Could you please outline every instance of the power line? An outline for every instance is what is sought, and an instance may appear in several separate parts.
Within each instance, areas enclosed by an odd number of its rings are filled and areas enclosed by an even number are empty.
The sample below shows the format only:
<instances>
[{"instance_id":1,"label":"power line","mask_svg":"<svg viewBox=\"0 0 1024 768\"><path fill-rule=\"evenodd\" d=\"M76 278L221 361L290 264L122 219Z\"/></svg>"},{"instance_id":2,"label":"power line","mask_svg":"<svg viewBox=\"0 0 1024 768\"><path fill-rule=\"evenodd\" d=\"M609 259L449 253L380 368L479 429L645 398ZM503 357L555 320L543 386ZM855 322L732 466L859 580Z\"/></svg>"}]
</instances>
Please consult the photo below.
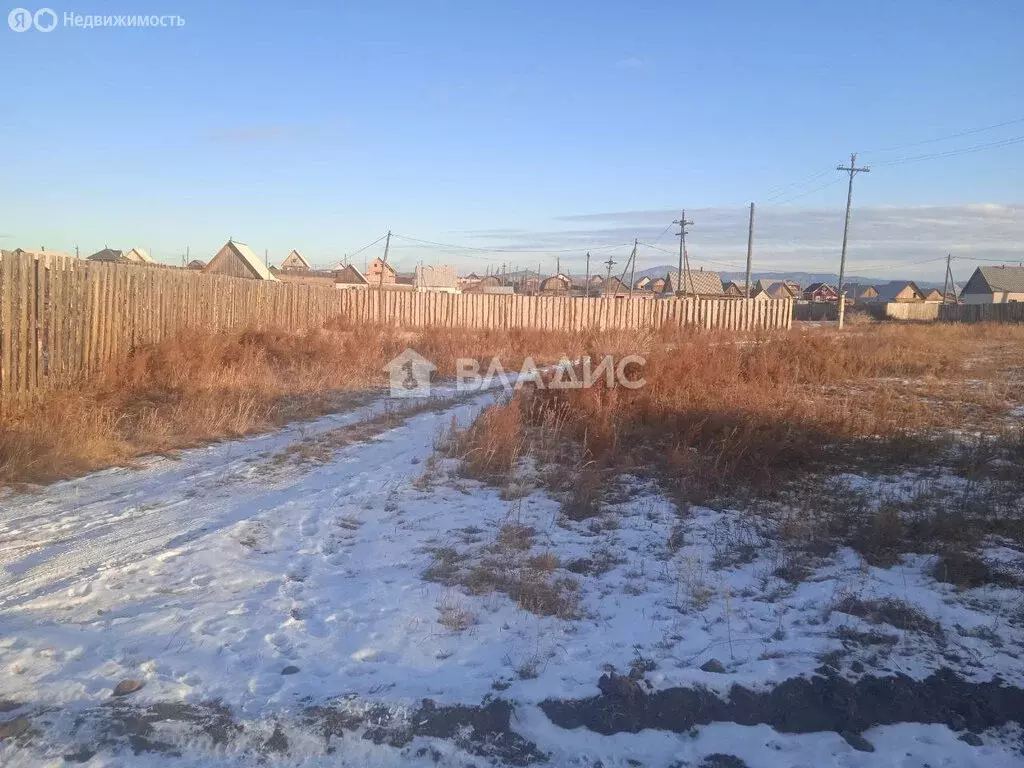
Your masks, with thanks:
<instances>
[{"instance_id":1,"label":"power line","mask_svg":"<svg viewBox=\"0 0 1024 768\"><path fill-rule=\"evenodd\" d=\"M927 144L940 142L975 134L1015 124L1024 123L1024 117L1023 117L987 126L965 130L945 136L918 141L892 147L870 150L863 154L868 154L897 151Z\"/></svg>"},{"instance_id":2,"label":"power line","mask_svg":"<svg viewBox=\"0 0 1024 768\"><path fill-rule=\"evenodd\" d=\"M830 187L841 182L843 179L833 179L826 183L803 192L794 195L788 196L780 200L774 200L774 206L775 205L783 205ZM773 202L770 200L767 202Z\"/></svg>"},{"instance_id":3,"label":"power line","mask_svg":"<svg viewBox=\"0 0 1024 768\"><path fill-rule=\"evenodd\" d=\"M964 155L991 149L1014 145L1024 142L1024 135L1021 135L978 145L935 153L916 155L878 163L875 167L893 167L908 163Z\"/></svg>"},{"instance_id":4,"label":"power line","mask_svg":"<svg viewBox=\"0 0 1024 768\"><path fill-rule=\"evenodd\" d=\"M393 237L411 242L443 248L492 253L535 253L539 254L556 253L573 253L585 250L585 246L557 249L535 248L488 248L441 243L393 233ZM589 247L591 251L625 247L630 244L619 244Z\"/></svg>"},{"instance_id":5,"label":"power line","mask_svg":"<svg viewBox=\"0 0 1024 768\"><path fill-rule=\"evenodd\" d=\"M783 197L789 195L789 190L803 186L827 175L831 174L832 168L827 168L802 180L771 189L766 193L765 202L770 202L779 197Z\"/></svg>"}]
</instances>

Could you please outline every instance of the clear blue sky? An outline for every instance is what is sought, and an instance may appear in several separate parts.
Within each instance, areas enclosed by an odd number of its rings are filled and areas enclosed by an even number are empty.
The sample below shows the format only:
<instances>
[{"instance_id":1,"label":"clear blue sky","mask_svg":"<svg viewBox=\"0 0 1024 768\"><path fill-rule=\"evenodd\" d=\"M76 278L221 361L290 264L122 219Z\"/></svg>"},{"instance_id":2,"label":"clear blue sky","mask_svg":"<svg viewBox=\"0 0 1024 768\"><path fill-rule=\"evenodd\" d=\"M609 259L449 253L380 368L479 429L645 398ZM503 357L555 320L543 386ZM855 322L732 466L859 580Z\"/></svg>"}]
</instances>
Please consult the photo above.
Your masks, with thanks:
<instances>
[{"instance_id":1,"label":"clear blue sky","mask_svg":"<svg viewBox=\"0 0 1024 768\"><path fill-rule=\"evenodd\" d=\"M586 227L594 226L594 244L629 240L634 222L561 218L611 212L647 216L638 236L651 242L665 226L650 212L736 208L840 163L855 149L868 164L1024 136L1024 123L892 152L874 152L1024 117L1024 4L1020 0L860 2L607 2L473 1L241 3L170 0L159 3L96 1L66 9L83 14L178 14L186 25L167 29L68 29L18 34L0 27L3 114L0 118L0 244L62 249L142 246L171 261L186 247L206 258L230 235L279 260L293 246L326 263L378 237L386 229L432 240L481 246L548 244L586 247ZM893 228L893 238L914 242L928 218L909 206L939 206L972 217L966 204L999 204L1001 228L994 255L1015 259L1022 249L1024 143L981 152L875 169L855 182L855 204L863 209L888 205L911 211L908 225ZM828 267L839 244L832 214L845 203L845 186L826 177L791 189L791 206L811 216L792 232L807 232L806 248L777 226L758 251L792 266ZM485 267L484 254L417 251L396 242L398 260L425 258ZM699 222L691 233L697 255L735 252L723 234L702 244ZM987 228L970 220L959 249ZM861 261L887 261L876 243ZM917 261L914 248L894 251L891 258ZM506 257L523 265L540 260L531 254ZM815 214L829 224L811 237Z\"/></svg>"}]
</instances>

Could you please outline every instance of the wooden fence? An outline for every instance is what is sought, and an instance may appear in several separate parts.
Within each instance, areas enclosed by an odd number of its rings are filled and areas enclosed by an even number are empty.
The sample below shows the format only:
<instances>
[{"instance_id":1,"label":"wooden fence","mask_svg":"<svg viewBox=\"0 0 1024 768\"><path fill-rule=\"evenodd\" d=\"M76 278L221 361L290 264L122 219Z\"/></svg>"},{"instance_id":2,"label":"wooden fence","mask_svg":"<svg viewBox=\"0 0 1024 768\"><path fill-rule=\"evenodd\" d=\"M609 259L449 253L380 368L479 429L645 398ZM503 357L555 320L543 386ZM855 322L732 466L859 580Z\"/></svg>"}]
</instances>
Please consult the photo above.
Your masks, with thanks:
<instances>
[{"instance_id":1,"label":"wooden fence","mask_svg":"<svg viewBox=\"0 0 1024 768\"><path fill-rule=\"evenodd\" d=\"M343 318L353 323L381 322L408 327L436 326L500 329L527 328L561 330L604 329L655 329L667 326L733 330L787 329L791 326L792 301L759 302L733 299L578 298L507 295L418 293L390 291L346 291L303 283L257 281L180 269L84 261L62 256L5 253L0 260L0 402L56 386L67 386L110 361L125 357L132 349L195 327L215 331L237 328L280 328L296 331L323 326L328 320Z\"/></svg>"},{"instance_id":2,"label":"wooden fence","mask_svg":"<svg viewBox=\"0 0 1024 768\"><path fill-rule=\"evenodd\" d=\"M950 322L975 323L980 322L1015 323L1024 323L1024 303L1015 302L1002 304L980 304L940 305L938 318L943 321Z\"/></svg>"}]
</instances>

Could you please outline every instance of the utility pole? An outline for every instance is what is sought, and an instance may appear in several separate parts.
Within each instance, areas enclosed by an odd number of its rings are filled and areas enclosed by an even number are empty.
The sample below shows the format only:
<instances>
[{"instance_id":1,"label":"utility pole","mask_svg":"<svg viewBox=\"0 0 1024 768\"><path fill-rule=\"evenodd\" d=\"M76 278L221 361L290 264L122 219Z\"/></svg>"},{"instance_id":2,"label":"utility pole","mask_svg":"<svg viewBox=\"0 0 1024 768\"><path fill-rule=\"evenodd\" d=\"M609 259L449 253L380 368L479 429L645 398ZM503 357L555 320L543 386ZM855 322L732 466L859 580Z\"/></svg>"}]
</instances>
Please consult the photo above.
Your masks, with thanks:
<instances>
[{"instance_id":1,"label":"utility pole","mask_svg":"<svg viewBox=\"0 0 1024 768\"><path fill-rule=\"evenodd\" d=\"M680 226L680 231L678 235L680 239L679 256L679 264L678 273L683 283L682 294L687 292L687 284L692 285L692 281L689 275L689 262L685 242L686 227L694 222L686 220L685 211L682 209L680 219L672 223ZM681 291L677 284L676 288L677 296Z\"/></svg>"},{"instance_id":2,"label":"utility pole","mask_svg":"<svg viewBox=\"0 0 1024 768\"><path fill-rule=\"evenodd\" d=\"M635 262L637 251L638 244L638 240L639 239L635 238L632 256L632 264L630 276L630 285L629 292L630 296L632 295L634 282L635 272Z\"/></svg>"},{"instance_id":3,"label":"utility pole","mask_svg":"<svg viewBox=\"0 0 1024 768\"><path fill-rule=\"evenodd\" d=\"M751 201L750 206L746 266L745 298L750 299L751 276L753 247L754 225L755 204Z\"/></svg>"},{"instance_id":4,"label":"utility pole","mask_svg":"<svg viewBox=\"0 0 1024 768\"><path fill-rule=\"evenodd\" d=\"M383 282L384 268L388 263L391 234L391 230L388 230L386 238L383 261L379 277L379 291L381 300L382 300L383 288Z\"/></svg>"},{"instance_id":5,"label":"utility pole","mask_svg":"<svg viewBox=\"0 0 1024 768\"><path fill-rule=\"evenodd\" d=\"M626 270L630 268L630 284L628 289L629 295L632 295L632 287L633 277L635 273L635 259L637 251L638 240L635 237L634 245L627 263L624 268L620 279L620 283L624 281Z\"/></svg>"},{"instance_id":6,"label":"utility pole","mask_svg":"<svg viewBox=\"0 0 1024 768\"><path fill-rule=\"evenodd\" d=\"M849 173L848 190L841 254L841 260L837 290L839 301L843 303L843 288L847 250L848 234L851 216L852 192L853 179L856 174L862 172L871 172L869 167L856 168L856 153L851 153L849 167L837 166L837 170Z\"/></svg>"},{"instance_id":7,"label":"utility pole","mask_svg":"<svg viewBox=\"0 0 1024 768\"><path fill-rule=\"evenodd\" d=\"M585 297L589 299L589 291L590 269L590 261L591 255L589 251L586 254L586 265L585 288Z\"/></svg>"},{"instance_id":8,"label":"utility pole","mask_svg":"<svg viewBox=\"0 0 1024 768\"><path fill-rule=\"evenodd\" d=\"M604 288L604 292L606 297L608 296L608 290L610 283L611 272L612 268L616 263L610 254L608 261L604 262L607 266L607 275Z\"/></svg>"},{"instance_id":9,"label":"utility pole","mask_svg":"<svg viewBox=\"0 0 1024 768\"><path fill-rule=\"evenodd\" d=\"M947 298L950 287L955 286L951 269L951 253L947 255L946 273L944 283L942 302L943 304L947 303ZM955 297L953 302L956 303Z\"/></svg>"}]
</instances>

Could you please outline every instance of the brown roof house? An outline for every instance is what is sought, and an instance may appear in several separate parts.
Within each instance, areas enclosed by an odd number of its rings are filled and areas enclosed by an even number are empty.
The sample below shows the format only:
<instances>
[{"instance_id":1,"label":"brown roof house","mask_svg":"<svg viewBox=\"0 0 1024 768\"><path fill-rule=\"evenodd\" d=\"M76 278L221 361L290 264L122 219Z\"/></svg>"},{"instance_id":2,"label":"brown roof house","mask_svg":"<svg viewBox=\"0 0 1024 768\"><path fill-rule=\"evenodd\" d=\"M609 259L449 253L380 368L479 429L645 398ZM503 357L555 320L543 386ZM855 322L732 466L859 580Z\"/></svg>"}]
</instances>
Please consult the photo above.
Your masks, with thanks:
<instances>
[{"instance_id":1,"label":"brown roof house","mask_svg":"<svg viewBox=\"0 0 1024 768\"><path fill-rule=\"evenodd\" d=\"M634 291L649 291L650 289L651 278L648 276L643 276L635 281L633 287Z\"/></svg>"},{"instance_id":2,"label":"brown roof house","mask_svg":"<svg viewBox=\"0 0 1024 768\"><path fill-rule=\"evenodd\" d=\"M275 281L276 279L261 260L256 256L246 244L230 240L217 252L204 269L204 272L258 280Z\"/></svg>"},{"instance_id":3,"label":"brown roof house","mask_svg":"<svg viewBox=\"0 0 1024 768\"><path fill-rule=\"evenodd\" d=\"M201 260L197 259L194 259L187 264L187 269L196 270L203 270L207 264Z\"/></svg>"},{"instance_id":4,"label":"brown roof house","mask_svg":"<svg viewBox=\"0 0 1024 768\"><path fill-rule=\"evenodd\" d=\"M824 282L816 282L810 284L804 289L802 297L804 301L815 303L838 302L838 293L836 287Z\"/></svg>"},{"instance_id":5,"label":"brown roof house","mask_svg":"<svg viewBox=\"0 0 1024 768\"><path fill-rule=\"evenodd\" d=\"M309 263L298 251L293 249L282 262L280 269L285 272L301 272L308 271L312 268Z\"/></svg>"},{"instance_id":6,"label":"brown roof house","mask_svg":"<svg viewBox=\"0 0 1024 768\"><path fill-rule=\"evenodd\" d=\"M341 290L368 290L369 284L367 280L353 265L349 264L334 272L334 280L335 288Z\"/></svg>"},{"instance_id":7,"label":"brown roof house","mask_svg":"<svg viewBox=\"0 0 1024 768\"><path fill-rule=\"evenodd\" d=\"M413 282L416 292L434 292L455 293L459 292L456 267L447 265L418 265L415 270Z\"/></svg>"},{"instance_id":8,"label":"brown roof house","mask_svg":"<svg viewBox=\"0 0 1024 768\"><path fill-rule=\"evenodd\" d=\"M695 271L690 270L688 274L684 274L683 284L678 289L679 281L679 270L669 270L663 292L669 294L673 294L682 289L687 296L698 296L721 297L725 294L719 274L714 272L699 270Z\"/></svg>"},{"instance_id":9,"label":"brown roof house","mask_svg":"<svg viewBox=\"0 0 1024 768\"><path fill-rule=\"evenodd\" d=\"M1024 266L982 266L977 268L961 292L961 300L966 304L978 304L1024 302Z\"/></svg>"}]
</instances>

